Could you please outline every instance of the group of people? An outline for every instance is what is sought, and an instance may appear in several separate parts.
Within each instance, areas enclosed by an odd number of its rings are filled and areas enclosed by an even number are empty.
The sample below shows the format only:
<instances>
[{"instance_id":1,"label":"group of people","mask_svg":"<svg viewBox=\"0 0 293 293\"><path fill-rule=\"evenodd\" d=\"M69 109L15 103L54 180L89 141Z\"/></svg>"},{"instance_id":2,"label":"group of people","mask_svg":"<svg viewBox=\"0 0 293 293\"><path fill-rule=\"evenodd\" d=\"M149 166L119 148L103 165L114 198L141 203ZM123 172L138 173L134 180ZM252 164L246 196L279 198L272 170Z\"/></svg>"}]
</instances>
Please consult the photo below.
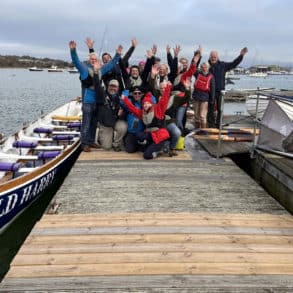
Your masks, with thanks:
<instances>
[{"instance_id":1,"label":"group of people","mask_svg":"<svg viewBox=\"0 0 293 293\"><path fill-rule=\"evenodd\" d=\"M143 152L144 159L153 159L163 152L171 156L177 156L176 146L180 136L184 136L188 131L186 127L186 113L188 106L192 101L195 117L194 126L198 128L213 127L219 127L221 103L221 91L225 89L225 76L226 72L238 66L247 52L247 48L243 48L237 58L231 62L220 61L217 51L211 51L208 62L200 63L202 56L201 46L196 50L190 63L186 58L179 58L180 46L176 46L172 55L170 46L166 46L167 64L161 63L160 59L156 57L157 49L155 45L146 52L146 60L130 66L129 60L137 45L136 39L131 40L131 46L126 53L122 56L122 46L118 45L114 58L108 53L103 53L100 61L94 50L94 41L87 37L86 41L89 51L89 59L84 63L78 57L75 40L69 43L71 57L73 64L79 71L82 91L82 118L81 137L82 151L89 152L93 148L101 147L106 150L125 151L131 153L138 151Z\"/></svg>"}]
</instances>

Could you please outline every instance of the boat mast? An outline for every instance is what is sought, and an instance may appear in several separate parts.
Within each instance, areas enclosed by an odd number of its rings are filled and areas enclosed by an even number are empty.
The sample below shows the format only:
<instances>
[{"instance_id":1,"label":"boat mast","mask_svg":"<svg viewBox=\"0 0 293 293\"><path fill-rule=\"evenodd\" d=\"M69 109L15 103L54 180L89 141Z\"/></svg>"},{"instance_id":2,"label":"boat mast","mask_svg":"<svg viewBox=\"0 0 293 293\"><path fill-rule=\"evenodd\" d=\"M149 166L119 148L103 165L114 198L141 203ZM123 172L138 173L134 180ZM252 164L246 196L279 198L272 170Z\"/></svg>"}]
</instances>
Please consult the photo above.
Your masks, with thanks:
<instances>
[{"instance_id":1,"label":"boat mast","mask_svg":"<svg viewBox=\"0 0 293 293\"><path fill-rule=\"evenodd\" d=\"M101 42L100 48L98 53L98 57L100 58L102 53L103 48L106 34L107 30L107 25L105 25L105 27L103 35Z\"/></svg>"}]
</instances>

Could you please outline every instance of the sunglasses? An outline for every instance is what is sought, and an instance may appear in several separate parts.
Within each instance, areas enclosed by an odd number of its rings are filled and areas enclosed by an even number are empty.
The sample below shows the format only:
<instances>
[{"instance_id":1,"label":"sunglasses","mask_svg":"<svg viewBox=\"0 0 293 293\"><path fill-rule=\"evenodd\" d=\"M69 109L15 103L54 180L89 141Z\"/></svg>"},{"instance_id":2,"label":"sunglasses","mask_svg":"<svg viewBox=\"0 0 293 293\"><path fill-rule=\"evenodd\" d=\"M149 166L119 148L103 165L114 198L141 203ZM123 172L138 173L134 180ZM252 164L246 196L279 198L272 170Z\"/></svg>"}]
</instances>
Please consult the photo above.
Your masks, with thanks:
<instances>
[{"instance_id":1,"label":"sunglasses","mask_svg":"<svg viewBox=\"0 0 293 293\"><path fill-rule=\"evenodd\" d=\"M141 92L133 92L133 95L141 95L143 93Z\"/></svg>"}]
</instances>

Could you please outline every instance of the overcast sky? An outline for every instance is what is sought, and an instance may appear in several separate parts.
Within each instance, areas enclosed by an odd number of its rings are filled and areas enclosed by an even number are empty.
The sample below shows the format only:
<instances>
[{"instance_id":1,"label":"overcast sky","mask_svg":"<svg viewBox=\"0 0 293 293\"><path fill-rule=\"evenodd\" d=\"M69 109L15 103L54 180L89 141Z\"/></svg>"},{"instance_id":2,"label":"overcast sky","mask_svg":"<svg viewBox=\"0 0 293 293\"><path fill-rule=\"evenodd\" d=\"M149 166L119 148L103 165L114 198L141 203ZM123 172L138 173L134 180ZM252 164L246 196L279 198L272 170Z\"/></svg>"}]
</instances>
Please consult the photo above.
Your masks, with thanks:
<instances>
[{"instance_id":1,"label":"overcast sky","mask_svg":"<svg viewBox=\"0 0 293 293\"><path fill-rule=\"evenodd\" d=\"M178 43L181 47L180 56L190 57L199 44L203 47L204 62L211 50L218 50L221 60L230 61L238 55L242 47L247 46L249 51L242 65L247 67L258 64L277 64L293 66L293 40L292 36L293 28L293 0L176 0L164 1L150 0L146 1L132 0L122 1L112 0L0 0L0 55L25 55L70 60L68 43L71 39L76 41L79 56L83 59L87 57L87 48L83 40L88 36L95 40L95 50L114 54L117 45L122 44L125 51L130 47L132 37L136 37L138 45L130 61L132 63L145 58L145 52L154 44L158 45L158 57L165 58L165 50L167 43L173 47Z\"/></svg>"}]
</instances>

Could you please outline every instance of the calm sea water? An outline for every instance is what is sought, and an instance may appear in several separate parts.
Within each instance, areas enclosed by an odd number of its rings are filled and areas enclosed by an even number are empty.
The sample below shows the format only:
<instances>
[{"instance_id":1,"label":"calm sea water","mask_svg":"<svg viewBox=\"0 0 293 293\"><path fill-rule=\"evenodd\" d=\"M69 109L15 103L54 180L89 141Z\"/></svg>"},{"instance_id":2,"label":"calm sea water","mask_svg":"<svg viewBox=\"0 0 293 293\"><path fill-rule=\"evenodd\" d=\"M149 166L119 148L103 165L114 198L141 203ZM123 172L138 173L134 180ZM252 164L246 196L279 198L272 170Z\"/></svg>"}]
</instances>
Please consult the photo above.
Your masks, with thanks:
<instances>
[{"instance_id":1,"label":"calm sea water","mask_svg":"<svg viewBox=\"0 0 293 293\"><path fill-rule=\"evenodd\" d=\"M66 71L59 73L48 73L47 71L37 72L31 72L26 69L0 69L0 99L1 103L0 128L0 132L6 134L10 134L22 127L23 124L34 120L40 116L41 112L45 113L49 112L73 98L80 95L80 84L78 74L71 74Z\"/></svg>"},{"instance_id":2,"label":"calm sea water","mask_svg":"<svg viewBox=\"0 0 293 293\"><path fill-rule=\"evenodd\" d=\"M78 74L71 74L66 71L59 73L48 73L46 70L41 72L31 72L26 69L0 69L0 98L1 104L0 127L0 131L6 135L10 134L21 128L23 124L35 120L40 114L49 112L73 98L80 95L80 83ZM293 76L269 76L265 78L253 78L245 76L240 76L240 80L234 80L234 85L228 85L226 89L255 89L258 87L272 87L280 89L288 89L293 90ZM245 107L244 103L225 104L225 114L233 114L237 111L245 112Z\"/></svg>"}]
</instances>

